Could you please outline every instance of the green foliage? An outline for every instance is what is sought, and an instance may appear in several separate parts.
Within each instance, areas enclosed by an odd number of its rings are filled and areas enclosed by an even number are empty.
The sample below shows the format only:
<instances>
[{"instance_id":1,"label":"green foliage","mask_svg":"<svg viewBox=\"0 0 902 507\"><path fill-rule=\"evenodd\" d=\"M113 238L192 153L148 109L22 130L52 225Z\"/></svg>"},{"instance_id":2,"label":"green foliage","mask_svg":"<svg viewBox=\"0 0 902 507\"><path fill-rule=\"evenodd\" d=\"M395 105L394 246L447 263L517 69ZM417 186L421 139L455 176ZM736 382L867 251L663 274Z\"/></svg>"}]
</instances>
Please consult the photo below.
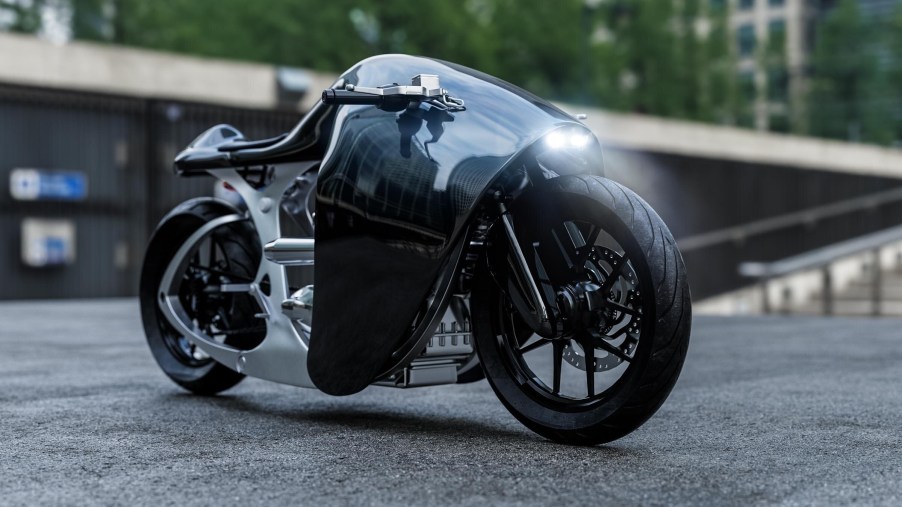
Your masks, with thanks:
<instances>
[{"instance_id":1,"label":"green foliage","mask_svg":"<svg viewBox=\"0 0 902 507\"><path fill-rule=\"evenodd\" d=\"M58 0L70 2L73 37L163 50L340 72L369 55L391 52L422 54L458 62L514 82L542 96L621 110L707 121L733 121L736 115L735 71L729 48L725 8L714 15L710 36L699 35L696 27L706 0L686 0L677 3L658 0L611 0L593 3L582 0L434 0L415 4L399 0L274 0L251 2L245 0Z\"/></svg>"},{"instance_id":2,"label":"green foliage","mask_svg":"<svg viewBox=\"0 0 902 507\"><path fill-rule=\"evenodd\" d=\"M43 0L0 0L0 15L11 20L8 24L0 26L9 31L23 33L35 33L41 28L41 11L45 3Z\"/></svg>"},{"instance_id":3,"label":"green foliage","mask_svg":"<svg viewBox=\"0 0 902 507\"><path fill-rule=\"evenodd\" d=\"M729 45L730 38L726 8L704 13L702 0L685 0L681 2L662 2L658 0L621 0L603 4L604 27L612 33L608 41L596 50L596 61L605 62L605 75L596 77L596 94L602 106L657 115L711 122L734 123L747 103L738 92L736 76L736 62Z\"/></svg>"},{"instance_id":4,"label":"green foliage","mask_svg":"<svg viewBox=\"0 0 902 507\"><path fill-rule=\"evenodd\" d=\"M884 42L888 59L886 70L887 95L889 99L887 104L890 114L891 129L894 141L902 140L902 85L902 48L902 4L898 4L889 20L884 31L886 35Z\"/></svg>"},{"instance_id":5,"label":"green foliage","mask_svg":"<svg viewBox=\"0 0 902 507\"><path fill-rule=\"evenodd\" d=\"M835 9L829 13L819 29L816 46L812 59L813 73L808 105L810 132L815 135L830 138L881 143L886 144L893 140L891 111L892 94L887 84L885 72L879 64L878 57L881 30L862 18L856 0L841 0Z\"/></svg>"},{"instance_id":6,"label":"green foliage","mask_svg":"<svg viewBox=\"0 0 902 507\"><path fill-rule=\"evenodd\" d=\"M71 28L73 37L80 40L101 41L108 41L113 36L113 29L111 17L113 4L104 0L70 0L72 12Z\"/></svg>"},{"instance_id":7,"label":"green foliage","mask_svg":"<svg viewBox=\"0 0 902 507\"><path fill-rule=\"evenodd\" d=\"M758 50L759 65L768 77L765 89L756 91L754 81L739 76L726 3L703 0L432 0L412 3L408 0L69 0L0 0L0 14L6 11L7 29L25 32L39 31L42 11L48 4L69 9L73 38L230 59L245 60L339 72L370 55L393 52L427 55L468 65L517 84L545 97L624 111L718 123L751 125L754 100L761 98L789 105L789 114L775 120L774 128L797 131L806 123L814 135L886 143L902 137L899 108L902 91L889 85L902 82L902 58L891 58L881 65L876 54L902 55L902 8L893 19L869 24L858 14L855 0L841 0L822 25L811 60L810 95L803 109L793 102L798 97L789 91L784 37L775 34Z\"/></svg>"}]
</instances>

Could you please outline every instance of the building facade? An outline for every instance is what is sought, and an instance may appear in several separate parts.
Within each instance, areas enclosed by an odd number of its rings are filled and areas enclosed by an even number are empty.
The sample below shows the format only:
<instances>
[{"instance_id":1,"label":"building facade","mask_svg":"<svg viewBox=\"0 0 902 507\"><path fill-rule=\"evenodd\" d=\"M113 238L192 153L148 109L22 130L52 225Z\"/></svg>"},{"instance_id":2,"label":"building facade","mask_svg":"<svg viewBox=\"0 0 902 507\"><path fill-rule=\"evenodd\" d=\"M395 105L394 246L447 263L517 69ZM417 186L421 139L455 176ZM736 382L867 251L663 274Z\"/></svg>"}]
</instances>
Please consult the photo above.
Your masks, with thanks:
<instances>
[{"instance_id":1,"label":"building facade","mask_svg":"<svg viewBox=\"0 0 902 507\"><path fill-rule=\"evenodd\" d=\"M805 116L803 96L807 87L806 79L810 74L810 60L815 47L819 24L839 0L712 0L712 6L729 8L729 21L734 37L734 47L737 55L740 87L746 98L753 105L748 117L740 120L743 125L766 131L789 132L793 125L803 125ZM894 14L902 5L902 0L856 0L862 17L869 20L883 19Z\"/></svg>"},{"instance_id":2,"label":"building facade","mask_svg":"<svg viewBox=\"0 0 902 507\"><path fill-rule=\"evenodd\" d=\"M805 81L811 53L814 47L817 24L834 1L830 0L731 0L729 18L735 41L735 47L738 57L740 88L753 105L748 117L742 122L757 129L784 132L789 131L791 125L804 117L799 98L804 93Z\"/></svg>"}]
</instances>

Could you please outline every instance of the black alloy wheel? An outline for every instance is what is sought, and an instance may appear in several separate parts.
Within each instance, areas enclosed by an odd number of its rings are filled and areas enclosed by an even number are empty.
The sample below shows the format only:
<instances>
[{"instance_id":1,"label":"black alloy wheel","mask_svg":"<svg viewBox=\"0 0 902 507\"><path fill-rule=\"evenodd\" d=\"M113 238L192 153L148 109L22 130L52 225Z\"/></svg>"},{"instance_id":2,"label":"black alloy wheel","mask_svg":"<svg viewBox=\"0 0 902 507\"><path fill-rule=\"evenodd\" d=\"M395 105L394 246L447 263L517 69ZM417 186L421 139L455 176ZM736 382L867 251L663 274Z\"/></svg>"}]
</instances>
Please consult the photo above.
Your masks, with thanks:
<instances>
[{"instance_id":1,"label":"black alloy wheel","mask_svg":"<svg viewBox=\"0 0 902 507\"><path fill-rule=\"evenodd\" d=\"M648 205L628 189L601 177L559 177L530 191L511 206L516 232L534 275L546 294L554 294L557 317L557 332L551 337L538 336L529 328L506 291L499 288L500 270L513 268L511 262L486 261L473 292L476 345L488 380L506 407L529 428L550 439L567 443L592 445L617 439L636 429L659 408L676 382L688 346L691 312L688 286L682 259L666 226ZM505 238L496 236L493 244L503 244Z\"/></svg>"}]
</instances>

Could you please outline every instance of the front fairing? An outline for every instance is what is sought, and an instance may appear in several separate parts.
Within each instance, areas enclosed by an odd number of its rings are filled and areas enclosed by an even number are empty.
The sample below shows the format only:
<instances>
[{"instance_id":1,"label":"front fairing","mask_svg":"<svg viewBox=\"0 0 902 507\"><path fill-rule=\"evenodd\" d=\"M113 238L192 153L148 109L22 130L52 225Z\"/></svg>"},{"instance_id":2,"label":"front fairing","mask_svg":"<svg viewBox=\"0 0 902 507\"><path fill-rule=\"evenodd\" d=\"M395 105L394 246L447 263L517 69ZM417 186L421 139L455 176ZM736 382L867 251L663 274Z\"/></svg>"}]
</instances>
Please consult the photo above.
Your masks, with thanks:
<instances>
[{"instance_id":1,"label":"front fairing","mask_svg":"<svg viewBox=\"0 0 902 507\"><path fill-rule=\"evenodd\" d=\"M337 109L329 146L319 173L317 193L315 285L317 294L308 368L317 387L334 394L348 394L363 388L381 373L392 351L409 330L443 269L455 264L448 256L468 226L477 204L499 175L549 132L559 129L585 129L575 119L532 94L492 77L458 65L420 57L385 55L365 60L344 74L339 82L372 87L395 83L407 84L416 74L437 74L448 94L466 101L466 111L448 113L423 104L417 109L390 113L370 106L342 106ZM600 152L593 136L583 157L594 162L579 171L600 172Z\"/></svg>"}]
</instances>

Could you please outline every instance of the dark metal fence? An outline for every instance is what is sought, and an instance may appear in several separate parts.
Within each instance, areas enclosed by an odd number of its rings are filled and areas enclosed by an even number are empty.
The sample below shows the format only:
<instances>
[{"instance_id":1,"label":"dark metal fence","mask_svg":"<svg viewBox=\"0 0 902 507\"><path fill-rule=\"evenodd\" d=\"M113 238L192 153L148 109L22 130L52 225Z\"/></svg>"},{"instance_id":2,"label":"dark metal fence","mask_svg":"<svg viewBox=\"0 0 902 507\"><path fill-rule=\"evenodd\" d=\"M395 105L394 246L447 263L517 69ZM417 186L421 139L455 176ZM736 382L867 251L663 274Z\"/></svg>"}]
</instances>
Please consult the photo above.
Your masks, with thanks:
<instances>
[{"instance_id":1,"label":"dark metal fence","mask_svg":"<svg viewBox=\"0 0 902 507\"><path fill-rule=\"evenodd\" d=\"M299 113L279 111L260 111L174 101L137 99L98 94L0 85L0 260L0 299L131 296L136 294L138 274L145 244L157 221L175 204L193 196L213 194L212 178L177 179L170 168L174 155L204 129L217 123L231 123L252 137L268 137L288 130L299 120ZM36 268L22 262L22 222L29 218L67 220L75 225L75 260L73 264ZM79 201L17 201L10 193L10 172L16 168L81 171L88 179L87 199Z\"/></svg>"}]
</instances>

